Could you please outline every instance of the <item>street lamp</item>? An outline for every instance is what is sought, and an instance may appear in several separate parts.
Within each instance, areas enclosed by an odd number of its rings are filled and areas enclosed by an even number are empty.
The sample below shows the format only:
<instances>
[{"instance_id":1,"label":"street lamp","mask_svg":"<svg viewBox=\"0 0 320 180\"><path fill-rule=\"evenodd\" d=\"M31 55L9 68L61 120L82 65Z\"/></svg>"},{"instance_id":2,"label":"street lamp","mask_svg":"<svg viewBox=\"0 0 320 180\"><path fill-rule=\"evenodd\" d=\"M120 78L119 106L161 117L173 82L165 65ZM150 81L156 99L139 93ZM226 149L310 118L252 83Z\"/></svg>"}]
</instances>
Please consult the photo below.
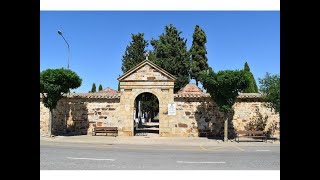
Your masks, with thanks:
<instances>
[{"instance_id":1,"label":"street lamp","mask_svg":"<svg viewBox=\"0 0 320 180\"><path fill-rule=\"evenodd\" d=\"M68 43L62 34L63 33L59 30L58 29L58 34L62 36L62 37L66 43L68 47L68 64L67 68L69 69L70 53L70 48Z\"/></svg>"}]
</instances>

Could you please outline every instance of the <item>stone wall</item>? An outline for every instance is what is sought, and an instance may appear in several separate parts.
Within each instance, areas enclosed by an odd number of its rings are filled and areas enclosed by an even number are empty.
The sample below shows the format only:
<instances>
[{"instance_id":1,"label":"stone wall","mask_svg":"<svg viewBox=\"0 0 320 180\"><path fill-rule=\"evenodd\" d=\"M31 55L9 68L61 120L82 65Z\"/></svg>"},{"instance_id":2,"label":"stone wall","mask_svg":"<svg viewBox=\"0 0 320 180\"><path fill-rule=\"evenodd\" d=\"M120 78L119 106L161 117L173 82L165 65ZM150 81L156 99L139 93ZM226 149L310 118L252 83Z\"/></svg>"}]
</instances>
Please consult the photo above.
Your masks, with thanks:
<instances>
[{"instance_id":1,"label":"stone wall","mask_svg":"<svg viewBox=\"0 0 320 180\"><path fill-rule=\"evenodd\" d=\"M224 131L224 113L220 112L216 104L209 98L175 98L175 102L177 106L176 113L177 111L175 126L173 130L175 136L200 136L201 132L206 130L212 132L218 136L222 136ZM279 138L280 136L280 125L279 114L275 114L271 109L265 106L265 103L252 99L254 100L239 99L234 106L234 111L228 114L229 122L229 136L234 137L234 130L262 130L269 131L272 137Z\"/></svg>"},{"instance_id":2,"label":"stone wall","mask_svg":"<svg viewBox=\"0 0 320 180\"><path fill-rule=\"evenodd\" d=\"M272 137L279 138L280 138L280 119L279 114L277 114L269 108L268 107L267 108L265 103L261 102L246 100L248 101L239 101L235 103L234 108L235 113L234 114L233 118L232 123L237 130L261 130L268 131L270 132Z\"/></svg>"},{"instance_id":3,"label":"stone wall","mask_svg":"<svg viewBox=\"0 0 320 180\"><path fill-rule=\"evenodd\" d=\"M54 119L53 128L57 134L91 134L93 123L102 126L116 126L120 129L128 126L128 123L133 125L133 119L131 119L131 112L128 121L122 121L124 112L120 108L120 99L95 99L73 98L59 100L57 108L53 113ZM202 131L209 130L218 135L223 135L224 114L219 111L215 103L209 98L175 98L174 101L176 104L176 116L160 116L160 124L162 129L162 124L166 124L165 129L167 133L160 136L188 136L195 137L200 136ZM230 120L229 125L229 131L231 138L235 130L247 130L257 128L260 130L270 130L272 137L280 138L280 124L279 115L275 113L265 106L264 103L255 99L238 99L234 106L234 111L228 115ZM40 100L40 129L41 133L48 133L48 123L49 113L48 109L44 107ZM162 115L165 111L166 107L160 107ZM265 123L265 127L260 127L256 125ZM127 136L129 135L120 133L119 135ZM140 94L138 92L134 94Z\"/></svg>"},{"instance_id":4,"label":"stone wall","mask_svg":"<svg viewBox=\"0 0 320 180\"><path fill-rule=\"evenodd\" d=\"M55 134L91 134L94 123L98 126L118 126L119 104L119 99L95 99L71 98L69 99L64 99L60 100L56 108L53 113L53 129ZM48 131L49 109L45 108L42 102L40 100L40 132L46 134Z\"/></svg>"},{"instance_id":5,"label":"stone wall","mask_svg":"<svg viewBox=\"0 0 320 180\"><path fill-rule=\"evenodd\" d=\"M67 95L60 101L53 113L53 133L58 134L90 134L94 124L98 126L117 126L119 131L119 136L134 136L134 103L137 96L143 93L152 93L159 99L159 133L161 137L170 136L197 136L201 135L203 131L209 130L218 135L222 134L224 127L224 114L218 111L218 108L210 97L210 94L202 92L202 90L194 84L188 84L175 94L173 93L175 79L177 78L146 59L118 78L120 87L120 92L110 89L95 93L74 93ZM279 136L279 115L273 113L267 108L262 105L260 93L240 93L234 107L234 111L228 114L230 136L234 135L234 130L253 129L261 129L260 124L265 124L264 130L271 130L273 136ZM48 109L43 106L40 94L40 133L48 133L48 124L49 114ZM168 114L168 104L176 103L176 115L172 116Z\"/></svg>"},{"instance_id":6,"label":"stone wall","mask_svg":"<svg viewBox=\"0 0 320 180\"><path fill-rule=\"evenodd\" d=\"M207 98L175 98L175 102L177 107L176 110L176 119L177 121L175 125L175 136L200 136L200 132L207 130L212 130L213 133L218 134L223 131L223 127L224 117L223 113L219 112L215 103L211 99Z\"/></svg>"},{"instance_id":7,"label":"stone wall","mask_svg":"<svg viewBox=\"0 0 320 180\"><path fill-rule=\"evenodd\" d=\"M47 134L48 132L48 127L49 125L48 126L49 118L49 109L45 107L41 101L40 99L40 134Z\"/></svg>"}]
</instances>

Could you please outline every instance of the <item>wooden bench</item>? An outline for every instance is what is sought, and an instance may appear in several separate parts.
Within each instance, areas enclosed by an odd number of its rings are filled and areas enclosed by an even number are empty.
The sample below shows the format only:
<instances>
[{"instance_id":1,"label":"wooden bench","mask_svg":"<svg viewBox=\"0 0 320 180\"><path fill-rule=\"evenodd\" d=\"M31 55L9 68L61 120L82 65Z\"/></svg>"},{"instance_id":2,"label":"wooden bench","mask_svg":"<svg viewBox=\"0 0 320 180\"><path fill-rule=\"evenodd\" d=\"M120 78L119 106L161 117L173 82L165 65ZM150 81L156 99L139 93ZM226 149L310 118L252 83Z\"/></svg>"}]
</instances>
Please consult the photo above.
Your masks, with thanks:
<instances>
[{"instance_id":1,"label":"wooden bench","mask_svg":"<svg viewBox=\"0 0 320 180\"><path fill-rule=\"evenodd\" d=\"M267 142L267 132L263 131L235 131L236 135L236 140L239 144L239 140L240 136L238 136L240 135L244 135L242 136L240 137L242 137L261 138L262 140L263 143L264 141ZM237 140L238 137L238 142Z\"/></svg>"},{"instance_id":2,"label":"wooden bench","mask_svg":"<svg viewBox=\"0 0 320 180\"><path fill-rule=\"evenodd\" d=\"M200 130L199 132L199 136L202 137L208 137L206 138L213 137L219 137L220 138L221 137L221 133L212 132L212 131L207 129L205 130Z\"/></svg>"},{"instance_id":3,"label":"wooden bench","mask_svg":"<svg viewBox=\"0 0 320 180\"><path fill-rule=\"evenodd\" d=\"M92 131L92 136L94 136L98 133L106 133L107 136L108 134L109 133L113 133L115 137L118 135L118 128L116 127L94 127Z\"/></svg>"}]
</instances>

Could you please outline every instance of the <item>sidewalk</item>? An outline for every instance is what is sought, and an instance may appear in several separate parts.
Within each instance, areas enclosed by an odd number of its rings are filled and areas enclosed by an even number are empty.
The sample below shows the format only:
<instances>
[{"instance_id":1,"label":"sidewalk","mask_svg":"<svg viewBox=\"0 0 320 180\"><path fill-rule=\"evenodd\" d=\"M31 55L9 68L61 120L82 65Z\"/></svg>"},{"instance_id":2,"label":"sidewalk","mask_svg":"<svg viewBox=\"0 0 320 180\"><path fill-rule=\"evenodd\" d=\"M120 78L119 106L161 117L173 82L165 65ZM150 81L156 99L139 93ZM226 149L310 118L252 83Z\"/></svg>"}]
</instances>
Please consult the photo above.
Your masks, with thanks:
<instances>
[{"instance_id":1,"label":"sidewalk","mask_svg":"<svg viewBox=\"0 0 320 180\"><path fill-rule=\"evenodd\" d=\"M239 143L230 141L226 143L221 140L210 139L203 137L152 137L144 136L122 137L102 136L80 135L78 136L56 136L54 137L40 136L40 141L56 142L77 143L82 143L105 144L123 144L146 145L162 145L185 146L215 146L219 145L219 146L223 145L252 146L279 146L281 142L277 141L268 140L268 142L263 142L255 141L249 138L248 141L240 142Z\"/></svg>"}]
</instances>

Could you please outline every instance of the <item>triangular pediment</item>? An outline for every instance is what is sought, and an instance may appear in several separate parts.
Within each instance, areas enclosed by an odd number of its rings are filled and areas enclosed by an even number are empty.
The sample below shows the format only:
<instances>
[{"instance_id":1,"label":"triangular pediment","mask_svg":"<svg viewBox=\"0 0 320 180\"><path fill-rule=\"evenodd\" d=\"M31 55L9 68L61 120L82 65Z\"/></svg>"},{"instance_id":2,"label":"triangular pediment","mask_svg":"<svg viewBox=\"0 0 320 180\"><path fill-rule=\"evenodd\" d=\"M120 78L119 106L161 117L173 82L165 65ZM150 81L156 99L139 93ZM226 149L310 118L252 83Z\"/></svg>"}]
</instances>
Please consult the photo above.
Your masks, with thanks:
<instances>
[{"instance_id":1,"label":"triangular pediment","mask_svg":"<svg viewBox=\"0 0 320 180\"><path fill-rule=\"evenodd\" d=\"M144 60L133 68L118 78L119 81L135 81L133 80L142 81L175 81L176 78L172 75L163 69L148 60Z\"/></svg>"}]
</instances>

